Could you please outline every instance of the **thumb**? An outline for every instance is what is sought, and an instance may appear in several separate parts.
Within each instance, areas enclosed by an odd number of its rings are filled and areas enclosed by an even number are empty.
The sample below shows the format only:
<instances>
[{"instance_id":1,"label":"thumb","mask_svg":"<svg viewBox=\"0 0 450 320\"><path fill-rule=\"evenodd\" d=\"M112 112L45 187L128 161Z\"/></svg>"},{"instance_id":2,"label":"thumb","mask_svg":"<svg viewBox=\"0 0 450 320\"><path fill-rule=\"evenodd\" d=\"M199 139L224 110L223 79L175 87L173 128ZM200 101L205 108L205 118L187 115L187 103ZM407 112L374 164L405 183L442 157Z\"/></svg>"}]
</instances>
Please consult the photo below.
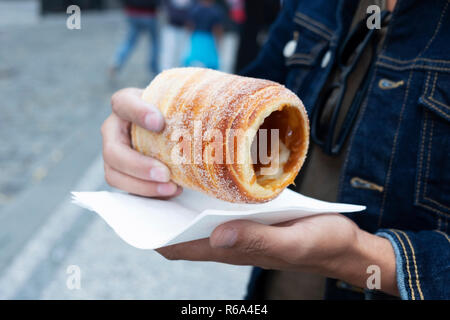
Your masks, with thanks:
<instances>
[{"instance_id":1,"label":"thumb","mask_svg":"<svg viewBox=\"0 0 450 320\"><path fill-rule=\"evenodd\" d=\"M246 220L236 220L218 226L213 232L210 237L210 246L214 248L233 248L247 254L256 254L267 253L274 250L279 244L280 236L279 228L258 223Z\"/></svg>"}]
</instances>

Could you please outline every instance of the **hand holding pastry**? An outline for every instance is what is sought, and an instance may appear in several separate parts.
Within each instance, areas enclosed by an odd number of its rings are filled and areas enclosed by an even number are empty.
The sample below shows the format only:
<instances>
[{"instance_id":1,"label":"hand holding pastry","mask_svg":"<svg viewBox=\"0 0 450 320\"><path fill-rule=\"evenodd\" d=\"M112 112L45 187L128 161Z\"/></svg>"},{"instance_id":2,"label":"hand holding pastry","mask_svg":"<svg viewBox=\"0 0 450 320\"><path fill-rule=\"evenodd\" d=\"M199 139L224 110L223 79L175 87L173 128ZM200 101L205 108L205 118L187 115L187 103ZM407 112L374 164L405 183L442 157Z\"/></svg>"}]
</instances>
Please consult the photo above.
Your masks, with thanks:
<instances>
[{"instance_id":1,"label":"hand holding pastry","mask_svg":"<svg viewBox=\"0 0 450 320\"><path fill-rule=\"evenodd\" d=\"M113 95L112 102L113 113L105 122L102 128L106 179L110 185L135 194L153 197L162 197L176 195L182 190L172 182L229 202L256 203L269 201L279 195L287 186L293 182L305 159L309 140L309 127L307 115L302 103L296 95L281 85L271 81L237 76L202 68L178 68L165 71L157 76L144 91L136 89L124 89Z\"/></svg>"},{"instance_id":2,"label":"hand holding pastry","mask_svg":"<svg viewBox=\"0 0 450 320\"><path fill-rule=\"evenodd\" d=\"M166 122L164 129L158 134L137 122L132 125L131 134L134 148L144 154L164 162L170 169L172 180L180 185L229 202L252 203L266 202L278 196L287 186L293 182L304 161L308 147L309 137L309 127L307 115L302 103L296 95L280 84L270 81L233 75L205 68L175 68L160 73L143 92L143 100L157 107L164 117Z\"/></svg>"},{"instance_id":3,"label":"hand holding pastry","mask_svg":"<svg viewBox=\"0 0 450 320\"><path fill-rule=\"evenodd\" d=\"M112 186L133 194L150 197L169 197L178 195L183 190L174 183L170 181L170 173L168 168L160 161L143 155L132 149L131 145L130 134L131 123L135 123L142 127L155 132L161 131L164 127L164 119L159 110L155 107L144 102L141 98L143 90L132 88L128 88L116 92L111 99L112 113L105 121L102 126L103 146L103 153L105 176L106 181Z\"/></svg>"}]
</instances>

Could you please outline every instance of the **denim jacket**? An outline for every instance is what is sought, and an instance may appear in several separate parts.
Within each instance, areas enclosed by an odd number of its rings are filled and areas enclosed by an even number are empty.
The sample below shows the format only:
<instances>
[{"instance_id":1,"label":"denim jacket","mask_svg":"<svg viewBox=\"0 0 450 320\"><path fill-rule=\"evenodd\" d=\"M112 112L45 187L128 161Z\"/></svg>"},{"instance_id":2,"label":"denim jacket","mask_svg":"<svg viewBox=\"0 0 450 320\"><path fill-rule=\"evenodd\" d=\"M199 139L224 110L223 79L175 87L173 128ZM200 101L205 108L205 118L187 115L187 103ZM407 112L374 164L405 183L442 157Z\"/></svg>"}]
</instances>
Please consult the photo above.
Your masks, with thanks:
<instances>
[{"instance_id":1,"label":"denim jacket","mask_svg":"<svg viewBox=\"0 0 450 320\"><path fill-rule=\"evenodd\" d=\"M450 216L450 0L399 0L392 15L385 40L373 66L371 82L349 141L349 146L341 173L338 200L345 203L364 204L368 209L363 213L349 215L361 228L388 239L395 250L398 288L402 299L450 299L450 244L448 223ZM303 1L285 0L282 11L271 29L268 40L258 57L242 74L273 80L284 84L301 98L309 114L331 70L339 45L349 29L358 1L352 0L331 1L327 0ZM332 299L358 299L383 296L368 292L364 295L341 281L328 279L325 298ZM300 33L295 52L288 58L284 57L283 50L288 41L292 40L295 30ZM264 272L256 267L249 288L249 298L257 297L258 280Z\"/></svg>"}]
</instances>

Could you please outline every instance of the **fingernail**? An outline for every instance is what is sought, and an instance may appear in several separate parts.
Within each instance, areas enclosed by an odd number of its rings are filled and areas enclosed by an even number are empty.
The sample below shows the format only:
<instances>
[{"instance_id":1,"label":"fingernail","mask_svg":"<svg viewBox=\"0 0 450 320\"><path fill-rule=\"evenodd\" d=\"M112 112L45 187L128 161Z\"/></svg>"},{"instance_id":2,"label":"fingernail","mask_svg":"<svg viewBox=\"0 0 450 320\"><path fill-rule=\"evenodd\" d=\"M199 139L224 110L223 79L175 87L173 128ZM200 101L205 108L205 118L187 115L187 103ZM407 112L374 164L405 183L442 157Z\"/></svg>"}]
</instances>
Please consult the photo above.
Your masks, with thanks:
<instances>
[{"instance_id":1,"label":"fingernail","mask_svg":"<svg viewBox=\"0 0 450 320\"><path fill-rule=\"evenodd\" d=\"M162 183L164 184L159 184L157 187L157 192L162 196L168 196L172 195L177 191L177 187L175 184L171 183Z\"/></svg>"},{"instance_id":2,"label":"fingernail","mask_svg":"<svg viewBox=\"0 0 450 320\"><path fill-rule=\"evenodd\" d=\"M236 242L237 238L237 231L233 228L224 228L218 235L214 237L214 241L211 245L216 248L230 248L234 246Z\"/></svg>"},{"instance_id":3,"label":"fingernail","mask_svg":"<svg viewBox=\"0 0 450 320\"><path fill-rule=\"evenodd\" d=\"M149 130L158 132L162 130L164 125L164 120L162 116L157 112L150 112L146 115L145 120L145 124L147 129Z\"/></svg>"},{"instance_id":4,"label":"fingernail","mask_svg":"<svg viewBox=\"0 0 450 320\"><path fill-rule=\"evenodd\" d=\"M154 181L161 182L168 182L170 179L170 174L167 168L162 166L160 167L153 167L150 171L150 179Z\"/></svg>"}]
</instances>

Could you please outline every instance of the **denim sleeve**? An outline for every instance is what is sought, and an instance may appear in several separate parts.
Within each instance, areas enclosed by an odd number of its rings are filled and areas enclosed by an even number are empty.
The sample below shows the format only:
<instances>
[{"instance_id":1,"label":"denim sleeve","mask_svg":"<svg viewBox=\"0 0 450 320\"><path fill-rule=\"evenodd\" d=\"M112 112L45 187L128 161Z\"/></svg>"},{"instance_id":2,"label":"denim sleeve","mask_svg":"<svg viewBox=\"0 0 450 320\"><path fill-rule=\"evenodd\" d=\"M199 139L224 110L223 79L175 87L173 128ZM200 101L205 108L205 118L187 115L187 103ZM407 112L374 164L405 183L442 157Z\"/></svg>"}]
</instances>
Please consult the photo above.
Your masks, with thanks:
<instances>
[{"instance_id":1,"label":"denim sleeve","mask_svg":"<svg viewBox=\"0 0 450 320\"><path fill-rule=\"evenodd\" d=\"M266 42L256 59L239 73L240 75L271 80L281 83L285 82L287 72L287 68L285 64L285 59L283 55L283 50L287 42L293 39L293 20L296 8L298 5L299 0L285 0L281 11L276 20L270 29L267 41Z\"/></svg>"},{"instance_id":2,"label":"denim sleeve","mask_svg":"<svg viewBox=\"0 0 450 320\"><path fill-rule=\"evenodd\" d=\"M376 234L389 240L393 246L396 258L396 263L397 283L401 298L405 300L444 299L450 299L450 256L450 239L448 235L441 231L421 231L417 232L396 230L397 229L381 229Z\"/></svg>"}]
</instances>

